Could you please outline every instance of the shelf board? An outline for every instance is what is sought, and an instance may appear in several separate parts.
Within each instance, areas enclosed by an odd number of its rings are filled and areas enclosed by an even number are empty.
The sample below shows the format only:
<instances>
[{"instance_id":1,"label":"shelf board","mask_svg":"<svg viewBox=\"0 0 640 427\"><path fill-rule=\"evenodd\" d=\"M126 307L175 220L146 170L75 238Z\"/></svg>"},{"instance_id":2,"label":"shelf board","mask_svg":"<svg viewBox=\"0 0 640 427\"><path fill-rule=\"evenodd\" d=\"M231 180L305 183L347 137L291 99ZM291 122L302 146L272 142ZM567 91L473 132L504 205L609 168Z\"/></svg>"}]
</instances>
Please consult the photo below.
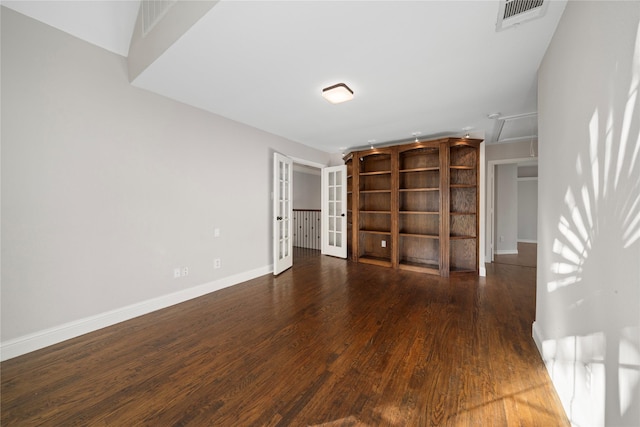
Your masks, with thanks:
<instances>
[{"instance_id":1,"label":"shelf board","mask_svg":"<svg viewBox=\"0 0 640 427\"><path fill-rule=\"evenodd\" d=\"M391 265L391 261L387 258L378 257L370 256L361 256L357 258L359 262L377 265L381 266L390 267Z\"/></svg>"},{"instance_id":2,"label":"shelf board","mask_svg":"<svg viewBox=\"0 0 640 427\"><path fill-rule=\"evenodd\" d=\"M360 190L360 193L391 193L391 190Z\"/></svg>"},{"instance_id":3,"label":"shelf board","mask_svg":"<svg viewBox=\"0 0 640 427\"><path fill-rule=\"evenodd\" d=\"M388 214L392 213L390 211L374 210L360 210L359 213L363 213L368 214L366 213L373 214Z\"/></svg>"},{"instance_id":4,"label":"shelf board","mask_svg":"<svg viewBox=\"0 0 640 427\"><path fill-rule=\"evenodd\" d=\"M451 164L450 169L467 170L473 170L477 168L474 166L453 165L452 165Z\"/></svg>"},{"instance_id":5,"label":"shelf board","mask_svg":"<svg viewBox=\"0 0 640 427\"><path fill-rule=\"evenodd\" d=\"M402 237L414 237L418 238L435 239L439 239L439 236L437 235L422 234L408 233L400 233L398 234Z\"/></svg>"},{"instance_id":6,"label":"shelf board","mask_svg":"<svg viewBox=\"0 0 640 427\"><path fill-rule=\"evenodd\" d=\"M421 272L426 272L434 274L439 274L439 266L434 260L434 263L422 263L406 261L400 261L399 268L412 271Z\"/></svg>"},{"instance_id":7,"label":"shelf board","mask_svg":"<svg viewBox=\"0 0 640 427\"><path fill-rule=\"evenodd\" d=\"M476 185L474 184L450 184L450 188L476 188Z\"/></svg>"},{"instance_id":8,"label":"shelf board","mask_svg":"<svg viewBox=\"0 0 640 427\"><path fill-rule=\"evenodd\" d=\"M413 188L399 189L400 192L424 192L435 191L439 191L439 188L437 187L425 187L423 188Z\"/></svg>"},{"instance_id":9,"label":"shelf board","mask_svg":"<svg viewBox=\"0 0 640 427\"><path fill-rule=\"evenodd\" d=\"M472 239L476 239L476 237L475 236L461 235L455 236L451 235L449 238L451 239L449 240L457 240Z\"/></svg>"},{"instance_id":10,"label":"shelf board","mask_svg":"<svg viewBox=\"0 0 640 427\"><path fill-rule=\"evenodd\" d=\"M367 176L380 175L391 174L391 172L390 170L387 170L383 171L365 172L360 172L359 175L362 176Z\"/></svg>"},{"instance_id":11,"label":"shelf board","mask_svg":"<svg viewBox=\"0 0 640 427\"><path fill-rule=\"evenodd\" d=\"M399 170L400 173L414 172L429 171L439 171L440 168L438 167L427 167L423 168L419 168L403 169Z\"/></svg>"},{"instance_id":12,"label":"shelf board","mask_svg":"<svg viewBox=\"0 0 640 427\"><path fill-rule=\"evenodd\" d=\"M450 215L476 215L476 213L474 212L452 212L454 211L450 212Z\"/></svg>"},{"instance_id":13,"label":"shelf board","mask_svg":"<svg viewBox=\"0 0 640 427\"><path fill-rule=\"evenodd\" d=\"M420 215L439 215L439 212L437 211L399 211L400 214Z\"/></svg>"},{"instance_id":14,"label":"shelf board","mask_svg":"<svg viewBox=\"0 0 640 427\"><path fill-rule=\"evenodd\" d=\"M390 231L383 231L365 230L359 230L359 232L363 233L372 234L385 235L389 235L390 233Z\"/></svg>"}]
</instances>

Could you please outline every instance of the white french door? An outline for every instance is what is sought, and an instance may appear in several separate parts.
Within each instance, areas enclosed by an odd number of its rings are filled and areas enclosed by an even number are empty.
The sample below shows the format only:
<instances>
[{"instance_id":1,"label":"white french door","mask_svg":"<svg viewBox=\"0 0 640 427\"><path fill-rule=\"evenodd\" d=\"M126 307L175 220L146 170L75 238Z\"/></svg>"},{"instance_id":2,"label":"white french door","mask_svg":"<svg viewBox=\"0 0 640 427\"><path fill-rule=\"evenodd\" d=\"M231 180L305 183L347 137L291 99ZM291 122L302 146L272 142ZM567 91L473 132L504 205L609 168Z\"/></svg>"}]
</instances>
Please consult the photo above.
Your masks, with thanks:
<instances>
[{"instance_id":1,"label":"white french door","mask_svg":"<svg viewBox=\"0 0 640 427\"><path fill-rule=\"evenodd\" d=\"M293 211L292 200L292 159L274 152L273 190L273 271L275 276L291 267L293 263L292 242L292 215Z\"/></svg>"},{"instance_id":2,"label":"white french door","mask_svg":"<svg viewBox=\"0 0 640 427\"><path fill-rule=\"evenodd\" d=\"M347 210L346 165L322 168L322 254L343 258L347 258L347 221L346 212Z\"/></svg>"}]
</instances>

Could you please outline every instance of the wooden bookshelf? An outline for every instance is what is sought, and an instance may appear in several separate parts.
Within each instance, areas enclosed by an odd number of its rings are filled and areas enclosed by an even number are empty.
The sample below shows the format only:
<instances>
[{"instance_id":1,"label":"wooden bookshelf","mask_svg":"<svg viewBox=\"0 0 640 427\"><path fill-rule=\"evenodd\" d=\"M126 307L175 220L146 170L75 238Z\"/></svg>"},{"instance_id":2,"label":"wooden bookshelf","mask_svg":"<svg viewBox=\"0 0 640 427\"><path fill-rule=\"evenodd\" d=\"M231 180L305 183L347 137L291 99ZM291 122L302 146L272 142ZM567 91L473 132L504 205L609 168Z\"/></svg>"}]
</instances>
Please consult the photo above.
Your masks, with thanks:
<instances>
[{"instance_id":1,"label":"wooden bookshelf","mask_svg":"<svg viewBox=\"0 0 640 427\"><path fill-rule=\"evenodd\" d=\"M479 139L444 138L434 140L354 152L345 157L348 179L348 223L350 240L348 247L351 258L357 261L445 276L465 272L478 272L478 201Z\"/></svg>"}]
</instances>

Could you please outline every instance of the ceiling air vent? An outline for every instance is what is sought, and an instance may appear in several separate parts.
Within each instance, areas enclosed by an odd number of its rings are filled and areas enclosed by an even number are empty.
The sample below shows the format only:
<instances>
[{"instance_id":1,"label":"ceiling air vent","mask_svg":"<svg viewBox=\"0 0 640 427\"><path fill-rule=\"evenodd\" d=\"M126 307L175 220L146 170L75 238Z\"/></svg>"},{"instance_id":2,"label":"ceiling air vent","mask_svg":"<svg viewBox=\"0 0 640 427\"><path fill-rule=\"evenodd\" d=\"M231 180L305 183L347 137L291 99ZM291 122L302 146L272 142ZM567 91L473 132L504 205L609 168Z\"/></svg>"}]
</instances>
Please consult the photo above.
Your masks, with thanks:
<instances>
[{"instance_id":1,"label":"ceiling air vent","mask_svg":"<svg viewBox=\"0 0 640 427\"><path fill-rule=\"evenodd\" d=\"M496 24L496 31L500 31L510 27L516 26L526 21L542 17L546 10L549 0L501 0L497 23Z\"/></svg>"},{"instance_id":2,"label":"ceiling air vent","mask_svg":"<svg viewBox=\"0 0 640 427\"><path fill-rule=\"evenodd\" d=\"M143 35L146 35L164 16L171 7L175 4L177 0L142 0L142 21Z\"/></svg>"}]
</instances>

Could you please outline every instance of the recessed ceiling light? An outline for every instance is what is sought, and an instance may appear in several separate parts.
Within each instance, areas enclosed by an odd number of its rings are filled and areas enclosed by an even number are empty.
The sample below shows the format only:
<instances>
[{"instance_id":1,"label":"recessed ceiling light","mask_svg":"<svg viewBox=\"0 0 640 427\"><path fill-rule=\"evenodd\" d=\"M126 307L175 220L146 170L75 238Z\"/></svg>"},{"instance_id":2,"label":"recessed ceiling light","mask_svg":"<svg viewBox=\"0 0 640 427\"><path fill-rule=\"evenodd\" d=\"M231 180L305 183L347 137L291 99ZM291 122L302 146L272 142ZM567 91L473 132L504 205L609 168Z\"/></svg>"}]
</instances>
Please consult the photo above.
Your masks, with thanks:
<instances>
[{"instance_id":1,"label":"recessed ceiling light","mask_svg":"<svg viewBox=\"0 0 640 427\"><path fill-rule=\"evenodd\" d=\"M336 104L352 100L354 96L352 91L345 83L339 83L332 86L327 87L322 90L322 95L329 103Z\"/></svg>"},{"instance_id":2,"label":"recessed ceiling light","mask_svg":"<svg viewBox=\"0 0 640 427\"><path fill-rule=\"evenodd\" d=\"M487 117L490 119L498 119L500 117L500 113L491 113L490 115L489 113Z\"/></svg>"}]
</instances>

